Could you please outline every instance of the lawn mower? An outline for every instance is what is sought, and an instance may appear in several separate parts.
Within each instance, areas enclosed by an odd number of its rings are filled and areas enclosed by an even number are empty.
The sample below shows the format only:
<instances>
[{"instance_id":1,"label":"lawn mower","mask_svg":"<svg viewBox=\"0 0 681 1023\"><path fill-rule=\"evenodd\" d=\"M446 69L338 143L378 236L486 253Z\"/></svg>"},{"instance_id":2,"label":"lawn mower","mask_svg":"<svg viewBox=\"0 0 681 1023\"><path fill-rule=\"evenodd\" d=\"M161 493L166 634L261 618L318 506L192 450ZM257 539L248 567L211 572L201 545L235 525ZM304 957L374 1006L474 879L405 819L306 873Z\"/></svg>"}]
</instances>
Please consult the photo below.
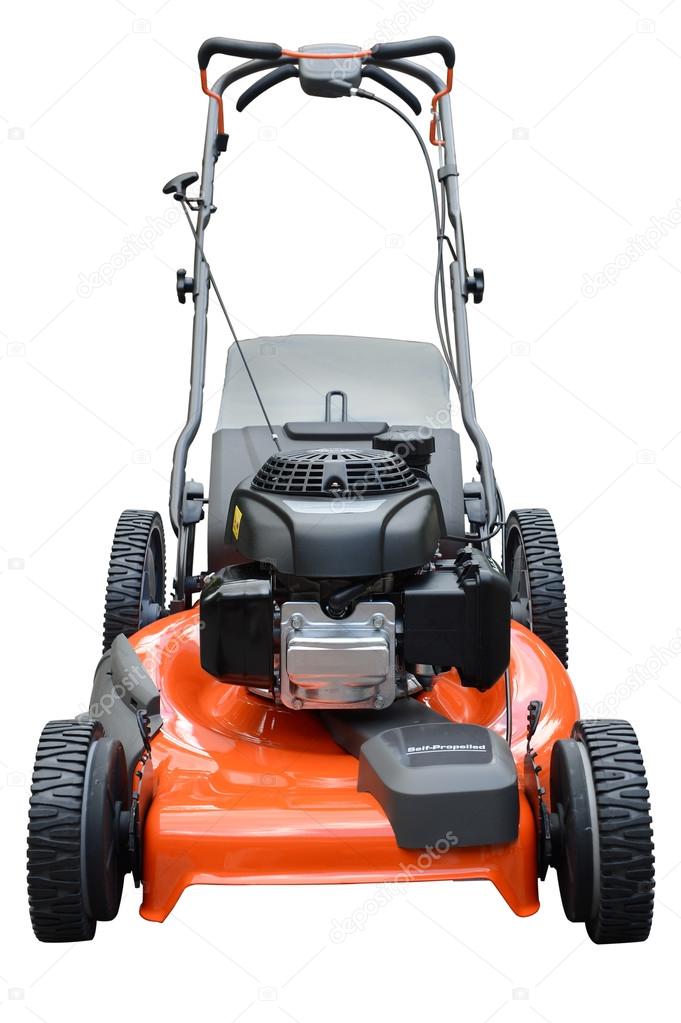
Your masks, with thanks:
<instances>
[{"instance_id":1,"label":"lawn mower","mask_svg":"<svg viewBox=\"0 0 681 1023\"><path fill-rule=\"evenodd\" d=\"M644 764L634 730L623 720L582 720L569 676L565 587L556 529L544 508L505 511L488 441L476 418L466 308L483 300L484 274L466 263L450 102L455 56L452 43L438 36L361 48L341 43L282 49L281 45L217 37L203 42L197 57L208 113L199 192L189 195L199 173L180 173L162 191L179 202L194 239L193 271L177 270L176 298L194 305L189 411L173 452L169 517L178 542L171 599L166 605L164 530L158 512L127 509L115 529L106 589L103 656L97 667L87 713L47 724L39 740L30 800L28 868L29 910L37 939L48 942L87 940L118 911L126 873L143 889L141 916L162 922L191 884L292 884L487 879L522 917L538 910L538 882L554 867L567 918L584 924L594 943L642 941L651 929L654 881L651 818ZM372 101L378 119L394 113L413 132L424 157L434 206L434 343L314 334L239 339L205 253L216 164L228 147L222 100L227 87L257 74L235 103L238 112L287 79L297 79L307 96ZM213 434L209 489L187 476L187 457L202 419L209 297L213 294L231 335L217 428ZM476 456L476 478L464 483L459 437L452 427L451 393ZM411 78L430 91L429 130L425 140L412 117L385 97L390 93L418 118L422 104L405 81ZM209 86L206 68L216 54L244 59ZM207 553L197 572L194 565L196 526L207 516ZM445 65L444 80L431 69L436 59Z\"/></svg>"}]
</instances>

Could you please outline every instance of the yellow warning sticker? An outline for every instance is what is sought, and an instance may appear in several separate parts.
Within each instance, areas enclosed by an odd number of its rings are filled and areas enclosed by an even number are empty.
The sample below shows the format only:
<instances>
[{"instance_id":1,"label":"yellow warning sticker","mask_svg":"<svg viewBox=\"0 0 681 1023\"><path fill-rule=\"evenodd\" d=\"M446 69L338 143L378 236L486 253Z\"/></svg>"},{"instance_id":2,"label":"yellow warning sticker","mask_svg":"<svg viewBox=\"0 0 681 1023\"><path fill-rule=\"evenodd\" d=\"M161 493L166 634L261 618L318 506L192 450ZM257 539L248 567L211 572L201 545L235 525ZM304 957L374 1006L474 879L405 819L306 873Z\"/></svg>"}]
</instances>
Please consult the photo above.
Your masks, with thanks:
<instances>
[{"instance_id":1,"label":"yellow warning sticker","mask_svg":"<svg viewBox=\"0 0 681 1023\"><path fill-rule=\"evenodd\" d=\"M235 505L232 526L232 532L235 540L238 540L240 528L242 517L242 513L238 505Z\"/></svg>"}]
</instances>

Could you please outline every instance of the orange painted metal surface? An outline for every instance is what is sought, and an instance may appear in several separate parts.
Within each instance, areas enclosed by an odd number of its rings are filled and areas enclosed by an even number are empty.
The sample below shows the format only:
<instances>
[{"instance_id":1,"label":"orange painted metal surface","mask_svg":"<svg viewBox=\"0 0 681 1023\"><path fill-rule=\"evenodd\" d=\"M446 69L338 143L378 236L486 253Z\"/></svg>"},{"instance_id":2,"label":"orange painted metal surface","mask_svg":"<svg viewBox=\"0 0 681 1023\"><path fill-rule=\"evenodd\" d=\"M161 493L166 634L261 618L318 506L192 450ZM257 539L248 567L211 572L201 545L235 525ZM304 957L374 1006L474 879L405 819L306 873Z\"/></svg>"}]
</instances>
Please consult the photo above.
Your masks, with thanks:
<instances>
[{"instance_id":1,"label":"orange painted metal surface","mask_svg":"<svg viewBox=\"0 0 681 1023\"><path fill-rule=\"evenodd\" d=\"M453 68L448 68L445 87L433 96L431 105L432 115L429 133L429 139L431 144L437 146L445 146L444 139L437 139L437 118L438 104L442 97L450 93L453 87Z\"/></svg>"},{"instance_id":2,"label":"orange painted metal surface","mask_svg":"<svg viewBox=\"0 0 681 1023\"><path fill-rule=\"evenodd\" d=\"M222 95L211 90L208 85L207 74L207 70L200 70L200 76L202 91L211 98L217 101L218 109L218 120L217 129L220 134L224 134L224 112L223 99Z\"/></svg>"},{"instance_id":3,"label":"orange painted metal surface","mask_svg":"<svg viewBox=\"0 0 681 1023\"><path fill-rule=\"evenodd\" d=\"M372 53L371 49L352 52L338 53L325 53L305 52L283 49L281 55L288 58L292 58L296 60L346 60L363 59L371 57Z\"/></svg>"},{"instance_id":4,"label":"orange painted metal surface","mask_svg":"<svg viewBox=\"0 0 681 1023\"><path fill-rule=\"evenodd\" d=\"M527 703L536 697L546 704L535 742L547 774L552 742L568 734L579 712L569 677L552 653L532 633L514 624L512 633L513 753L520 768L521 808L518 840L507 845L471 848L399 849L385 814L370 794L356 791L358 761L341 750L312 713L287 710L240 687L222 685L200 668L198 608L193 609L152 624L132 638L133 645L162 693L163 728L152 741L155 792L145 825L143 917L160 922L167 916L186 886L198 883L234 884L382 882L457 879L490 879L517 915L530 915L538 909L535 826L528 801L522 795ZM462 687L455 672L440 676L425 700L431 707L455 721L479 723L504 733L503 682L485 694Z\"/></svg>"}]
</instances>

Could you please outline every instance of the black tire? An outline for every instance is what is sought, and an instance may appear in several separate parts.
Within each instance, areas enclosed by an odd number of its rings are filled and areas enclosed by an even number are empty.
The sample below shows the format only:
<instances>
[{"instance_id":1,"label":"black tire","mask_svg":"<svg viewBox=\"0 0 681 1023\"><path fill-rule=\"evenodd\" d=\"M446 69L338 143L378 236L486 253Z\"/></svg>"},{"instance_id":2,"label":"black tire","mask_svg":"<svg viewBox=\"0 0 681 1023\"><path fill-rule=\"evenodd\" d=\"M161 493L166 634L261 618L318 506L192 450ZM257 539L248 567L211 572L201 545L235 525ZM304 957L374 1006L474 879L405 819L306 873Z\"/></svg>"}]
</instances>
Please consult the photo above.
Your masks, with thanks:
<instances>
[{"instance_id":1,"label":"black tire","mask_svg":"<svg viewBox=\"0 0 681 1023\"><path fill-rule=\"evenodd\" d=\"M165 544L162 520L159 512L139 510L125 510L118 520L111 551L107 580L103 635L103 646L105 653L117 635L122 634L128 637L160 617L165 604Z\"/></svg>"},{"instance_id":2,"label":"black tire","mask_svg":"<svg viewBox=\"0 0 681 1023\"><path fill-rule=\"evenodd\" d=\"M654 894L654 860L649 796L643 760L634 729L624 720L587 720L574 724L571 739L555 742L551 758L552 864L557 870L562 902L568 920L585 923L588 934L596 944L605 944L643 941L648 937L652 923Z\"/></svg>"},{"instance_id":3,"label":"black tire","mask_svg":"<svg viewBox=\"0 0 681 1023\"><path fill-rule=\"evenodd\" d=\"M599 867L598 885L600 896L596 910L586 922L587 933L596 944L644 941L648 937L652 923L654 900L654 862L651 813L648 786L643 759L636 735L631 725L624 720L585 720L575 723L572 738L585 745L592 771L598 815Z\"/></svg>"},{"instance_id":4,"label":"black tire","mask_svg":"<svg viewBox=\"0 0 681 1023\"><path fill-rule=\"evenodd\" d=\"M564 666L568 666L568 642L567 609L563 571L557 535L551 516L545 509L534 508L511 511L506 522L505 569L511 585L512 614L515 619L530 628L556 655Z\"/></svg>"},{"instance_id":5,"label":"black tire","mask_svg":"<svg viewBox=\"0 0 681 1023\"><path fill-rule=\"evenodd\" d=\"M86 719L50 722L44 728L39 741L33 776L29 813L28 846L28 888L30 915L36 937L43 942L83 941L93 939L97 920L111 920L116 916L120 903L124 879L132 864L126 842L130 816L129 785L123 748L120 741L104 736L101 723Z\"/></svg>"},{"instance_id":6,"label":"black tire","mask_svg":"<svg viewBox=\"0 0 681 1023\"><path fill-rule=\"evenodd\" d=\"M28 893L30 914L35 936L42 942L70 942L92 940L97 924L85 907L81 863L81 826L86 767L91 746L102 734L102 727L97 721L51 721L44 728L39 741L31 788L28 837Z\"/></svg>"}]
</instances>

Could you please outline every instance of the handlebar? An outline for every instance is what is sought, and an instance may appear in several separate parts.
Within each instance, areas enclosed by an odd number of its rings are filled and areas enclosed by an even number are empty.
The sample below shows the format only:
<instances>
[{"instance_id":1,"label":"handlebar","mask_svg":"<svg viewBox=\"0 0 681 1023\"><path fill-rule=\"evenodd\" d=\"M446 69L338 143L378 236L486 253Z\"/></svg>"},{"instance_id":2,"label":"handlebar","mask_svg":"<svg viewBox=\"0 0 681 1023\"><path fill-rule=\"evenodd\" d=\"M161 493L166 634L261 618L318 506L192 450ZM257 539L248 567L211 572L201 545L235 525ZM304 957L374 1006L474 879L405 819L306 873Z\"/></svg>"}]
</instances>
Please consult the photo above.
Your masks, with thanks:
<instances>
[{"instance_id":1,"label":"handlebar","mask_svg":"<svg viewBox=\"0 0 681 1023\"><path fill-rule=\"evenodd\" d=\"M408 105L416 116L420 115L422 109L421 104L416 96L404 85L389 74L381 67L370 64L363 66L362 77L370 79L380 84L392 92L399 98Z\"/></svg>"},{"instance_id":2,"label":"handlebar","mask_svg":"<svg viewBox=\"0 0 681 1023\"><path fill-rule=\"evenodd\" d=\"M236 104L237 111L241 112L256 99L279 83L292 78L298 77L300 73L298 67L294 64L281 65L259 79L245 90L238 98ZM421 104L415 95L400 82L395 79L381 67L368 63L362 70L362 77L370 79L384 86L405 102L417 116L422 112Z\"/></svg>"},{"instance_id":3,"label":"handlebar","mask_svg":"<svg viewBox=\"0 0 681 1023\"><path fill-rule=\"evenodd\" d=\"M236 108L238 112L242 112L251 102L270 89L281 82L293 77L298 77L300 72L298 68L295 64L285 64L274 69L267 74L263 76L245 90L238 99L236 103Z\"/></svg>"},{"instance_id":4,"label":"handlebar","mask_svg":"<svg viewBox=\"0 0 681 1023\"><path fill-rule=\"evenodd\" d=\"M432 115L430 130L430 142L438 147L443 141L437 138L437 110L440 99L451 91L453 82L453 69L455 61L455 51L451 42L442 36L429 36L407 41L377 43L371 49L339 53L287 50L275 43L247 41L221 37L212 37L204 41L197 52L203 92L217 102L218 114L218 135L224 136L224 117L222 95L209 89L207 78L207 67L212 57L218 54L274 62L279 62L283 58L295 64L302 60L329 60L334 59L372 61L377 65L388 64L396 68L401 59L439 53L447 67L446 85L433 96L431 105ZM391 84L387 85L415 109L412 98ZM266 89L291 75L267 77ZM247 93L246 103L251 101L259 93L257 88ZM367 76L379 80L380 76L374 74Z\"/></svg>"},{"instance_id":5,"label":"handlebar","mask_svg":"<svg viewBox=\"0 0 681 1023\"><path fill-rule=\"evenodd\" d=\"M434 53L438 53L443 59L448 68L453 68L455 61L455 51L451 42L444 37L436 36L430 36L412 40L381 43L375 44L371 49L372 56L378 61L389 60L422 56Z\"/></svg>"},{"instance_id":6,"label":"handlebar","mask_svg":"<svg viewBox=\"0 0 681 1023\"><path fill-rule=\"evenodd\" d=\"M202 43L198 52L198 62L200 70L205 71L212 57L219 54L250 59L277 60L282 54L282 47L274 43L240 40L223 37L211 37Z\"/></svg>"},{"instance_id":7,"label":"handlebar","mask_svg":"<svg viewBox=\"0 0 681 1023\"><path fill-rule=\"evenodd\" d=\"M412 40L378 43L371 48L371 56L378 61L384 61L421 56L436 53L440 55L448 68L453 68L455 61L455 51L451 42L442 36L429 36ZM282 56L283 50L279 44L268 42L260 42L234 39L223 37L211 37L203 42L198 51L198 62L200 70L205 71L212 57L219 54L254 59L277 60ZM307 58L331 58L333 54L322 54L306 53L299 56ZM292 55L297 51L285 51ZM345 58L354 56L346 53ZM361 51L363 56L367 51Z\"/></svg>"}]
</instances>

